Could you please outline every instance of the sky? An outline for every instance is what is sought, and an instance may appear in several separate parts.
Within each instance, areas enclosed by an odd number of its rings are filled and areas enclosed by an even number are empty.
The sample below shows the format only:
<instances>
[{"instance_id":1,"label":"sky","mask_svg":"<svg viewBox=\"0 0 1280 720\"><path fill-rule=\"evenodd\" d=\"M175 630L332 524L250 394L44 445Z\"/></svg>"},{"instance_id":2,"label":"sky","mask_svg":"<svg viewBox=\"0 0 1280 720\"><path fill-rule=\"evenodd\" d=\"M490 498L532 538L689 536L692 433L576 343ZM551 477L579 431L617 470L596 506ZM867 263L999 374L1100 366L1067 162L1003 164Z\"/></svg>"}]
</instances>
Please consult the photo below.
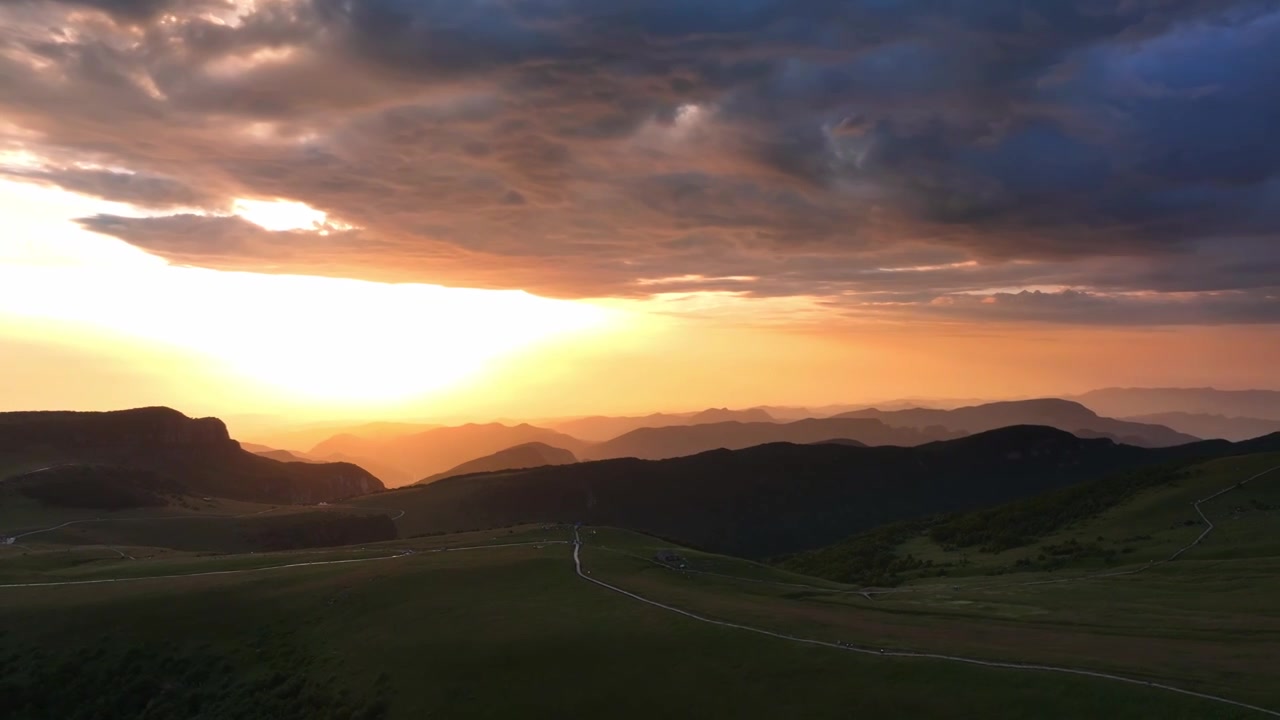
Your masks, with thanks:
<instances>
[{"instance_id":1,"label":"sky","mask_svg":"<svg viewBox=\"0 0 1280 720\"><path fill-rule=\"evenodd\" d=\"M1001 398L1073 393L1104 386L1280 387L1280 143L1280 4L1274 0L475 0L0 0L0 409L105 409L163 403L191 413L443 418L537 417L765 404L814 405L925 396Z\"/></svg>"}]
</instances>

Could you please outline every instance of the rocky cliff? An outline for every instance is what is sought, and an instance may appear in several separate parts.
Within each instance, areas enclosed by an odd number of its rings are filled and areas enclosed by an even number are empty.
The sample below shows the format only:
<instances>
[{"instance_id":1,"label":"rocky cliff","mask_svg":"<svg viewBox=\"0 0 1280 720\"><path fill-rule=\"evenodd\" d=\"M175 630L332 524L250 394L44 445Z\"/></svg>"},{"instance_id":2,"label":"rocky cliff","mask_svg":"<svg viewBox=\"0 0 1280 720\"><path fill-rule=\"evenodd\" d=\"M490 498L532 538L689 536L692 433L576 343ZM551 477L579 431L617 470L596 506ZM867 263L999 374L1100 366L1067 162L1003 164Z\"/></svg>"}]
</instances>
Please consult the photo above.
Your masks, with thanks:
<instances>
[{"instance_id":1,"label":"rocky cliff","mask_svg":"<svg viewBox=\"0 0 1280 720\"><path fill-rule=\"evenodd\" d=\"M230 437L224 423L216 418L191 418L169 408L155 407L109 412L36 412L0 413L0 466L37 470L42 467L92 465L100 467L145 470L169 479L188 493L272 503L308 503L329 501L385 489L380 480L351 463L280 462L245 451Z\"/></svg>"}]
</instances>

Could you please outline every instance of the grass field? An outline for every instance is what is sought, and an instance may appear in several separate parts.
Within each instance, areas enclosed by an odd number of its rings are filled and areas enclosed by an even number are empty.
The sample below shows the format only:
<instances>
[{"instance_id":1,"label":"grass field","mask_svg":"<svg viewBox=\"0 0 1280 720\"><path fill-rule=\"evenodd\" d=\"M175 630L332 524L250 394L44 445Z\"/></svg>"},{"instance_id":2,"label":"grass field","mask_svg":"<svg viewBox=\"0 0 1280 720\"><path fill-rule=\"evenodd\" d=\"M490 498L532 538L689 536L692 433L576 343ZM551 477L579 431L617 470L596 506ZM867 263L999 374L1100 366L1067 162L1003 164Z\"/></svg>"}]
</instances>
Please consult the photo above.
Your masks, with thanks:
<instances>
[{"instance_id":1,"label":"grass field","mask_svg":"<svg viewBox=\"0 0 1280 720\"><path fill-rule=\"evenodd\" d=\"M618 717L842 717L876 712L890 717L1247 718L1258 714L1148 688L1086 678L974 667L938 661L868 657L709 625L606 591L574 575L570 545L540 542L569 539L568 530L535 528L404 540L350 552L329 551L258 556L181 556L152 562L109 560L93 570L28 568L26 579L117 576L126 568L153 575L243 569L264 562L307 562L388 554L387 560L82 586L0 588L1 705L19 710L10 717L216 717L542 717L554 715ZM805 578L726 558L680 550L692 565L714 572L742 573L750 582L674 572L648 561L653 550L671 545L622 531L602 529L585 536L584 562L595 576L692 611L825 639L904 644L1011 659L1076 660L1077 665L1132 672L1257 701L1277 699L1266 686L1267 663L1232 683L1216 679L1212 662L1186 678L1164 658L1166 647L1145 646L1139 637L1193 651L1210 647L1188 627L1166 637L1115 628L1114 647L1127 643L1139 649L1148 667L1134 666L1137 650L1119 658L1106 655L1108 633L1068 631L1068 622L966 616L966 612L910 607L927 596L888 601L799 589ZM1048 613L1070 613L1071 599L1059 597ZM456 552L431 552L474 545L493 547ZM1060 643L1034 642L1057 632Z\"/></svg>"},{"instance_id":2,"label":"grass field","mask_svg":"<svg viewBox=\"0 0 1280 720\"><path fill-rule=\"evenodd\" d=\"M1014 573L1025 579L1050 579L1105 572L1162 561L1197 538L1207 527L1192 503L1268 470L1277 469L1204 504L1202 510L1220 519L1212 546L1201 549L1222 558L1280 557L1280 457L1278 453L1227 458L1186 467L1173 468L1154 476L1153 482L1115 504L1056 527L1049 520L1067 504L1052 501L1078 488L986 511L957 516L916 520L877 531L783 561L793 569L847 580L870 575L870 563L895 564L891 584L949 583L973 576L993 576ZM1048 526L1049 530L1027 535L1021 542L1006 543L980 541L943 544L937 530L962 525L975 537L1000 537L1020 523L1029 534Z\"/></svg>"},{"instance_id":3,"label":"grass field","mask_svg":"<svg viewBox=\"0 0 1280 720\"><path fill-rule=\"evenodd\" d=\"M215 515L253 515L299 510L238 504L152 511L140 519L89 523L26 538L20 546L0 546L0 704L14 718L302 718L541 717L561 714L612 717L847 717L873 713L889 717L1006 718L1253 718L1267 714L1117 681L1025 670L984 668L948 661L869 656L707 624L591 584L574 574L570 529L533 525L440 536L413 517L408 493L385 493L331 508L395 516L400 540L289 552L236 553ZM676 547L669 542L617 529L582 528L582 559L590 577L700 616L823 642L1093 670L1219 696L1280 711L1280 547L1280 477L1264 477L1201 506L1216 527L1204 542L1176 560L1131 576L1092 577L1098 570L1137 569L1189 542L1203 531L1191 503L1279 461L1274 455L1219 461L1036 543L1093 542L1134 547L1112 565L1085 560L1054 572L1003 572L1018 549L974 559L952 578L921 578L886 593L803 576L767 565ZM66 523L67 511L17 506L0 511L0 518ZM226 549L215 553L173 549L179 535ZM686 568L673 569L653 559L663 549L675 549Z\"/></svg>"}]
</instances>

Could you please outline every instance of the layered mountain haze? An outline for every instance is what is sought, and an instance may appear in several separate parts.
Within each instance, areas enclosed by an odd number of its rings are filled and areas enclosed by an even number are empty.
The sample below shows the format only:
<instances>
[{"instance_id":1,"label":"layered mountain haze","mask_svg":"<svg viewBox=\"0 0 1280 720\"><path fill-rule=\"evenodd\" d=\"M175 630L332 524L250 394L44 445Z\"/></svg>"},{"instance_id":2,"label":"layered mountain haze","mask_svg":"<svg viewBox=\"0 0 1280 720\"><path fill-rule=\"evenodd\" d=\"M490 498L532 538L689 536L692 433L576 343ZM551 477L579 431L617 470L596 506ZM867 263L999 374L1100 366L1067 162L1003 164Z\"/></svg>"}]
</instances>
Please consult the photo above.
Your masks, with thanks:
<instances>
[{"instance_id":1,"label":"layered mountain haze","mask_svg":"<svg viewBox=\"0 0 1280 720\"><path fill-rule=\"evenodd\" d=\"M502 526L525 522L576 522L627 527L708 550L759 558L821 546L884 523L942 512L979 508L1065 486L1101 474L1177 460L1219 456L1249 450L1218 440L1171 448L1149 449L1119 444L1107 439L1083 439L1050 427L1018 426L916 447L860 447L828 443L809 445L775 443L738 450L718 450L666 460L613 459L562 466L444 479L425 486L398 490L408 494L395 500L422 522L441 530ZM864 420L842 420L846 423L876 423Z\"/></svg>"},{"instance_id":2,"label":"layered mountain haze","mask_svg":"<svg viewBox=\"0 0 1280 720\"><path fill-rule=\"evenodd\" d=\"M1053 427L1084 437L1106 437L1123 443L1147 447L1164 447L1197 441L1199 437L1177 432L1161 425L1124 421L1103 417L1079 403L1054 398L992 403L948 410L919 408L896 410L866 409L842 414L835 417L876 419L894 427L943 428L958 432L975 433L1013 425L1027 424Z\"/></svg>"},{"instance_id":3,"label":"layered mountain haze","mask_svg":"<svg viewBox=\"0 0 1280 720\"><path fill-rule=\"evenodd\" d=\"M1113 417L1129 417L1178 412L1252 418L1280 421L1280 390L1222 390L1214 388L1104 388L1068 398L1086 405L1101 414Z\"/></svg>"},{"instance_id":4,"label":"layered mountain haze","mask_svg":"<svg viewBox=\"0 0 1280 720\"><path fill-rule=\"evenodd\" d=\"M724 422L775 422L775 417L762 407L743 410L732 410L724 408L713 408L694 413L656 413L644 416L624 417L595 416L548 423L548 427L584 440L599 442L609 440L636 429L705 424ZM791 409L800 413L800 417L808 417L808 411L801 409Z\"/></svg>"},{"instance_id":5,"label":"layered mountain haze","mask_svg":"<svg viewBox=\"0 0 1280 720\"><path fill-rule=\"evenodd\" d=\"M866 445L886 445L913 446L933 441L957 437L964 434L939 428L895 428L873 419L834 418L830 419L807 419L786 423L755 423L727 422L698 425L639 429L586 449L582 457L593 459L633 457L644 459L662 459L690 455L715 449L739 449L767 443L783 442L801 444L817 443L834 440L850 440Z\"/></svg>"},{"instance_id":6,"label":"layered mountain haze","mask_svg":"<svg viewBox=\"0 0 1280 720\"><path fill-rule=\"evenodd\" d=\"M259 502L312 503L366 494L384 489L383 483L362 468L348 463L281 462L246 451L230 438L224 424L216 418L192 419L172 409L155 407L111 412L32 412L0 413L0 473L7 477L22 476L27 483L39 483L46 472L58 470L54 475L66 476L67 468L83 468L75 473L76 483L92 483L94 473L115 484L125 477L144 477L148 485L159 481L184 493Z\"/></svg>"},{"instance_id":7,"label":"layered mountain haze","mask_svg":"<svg viewBox=\"0 0 1280 720\"><path fill-rule=\"evenodd\" d=\"M1218 438L1236 441L1259 437L1280 431L1280 420L1245 417L1232 417L1203 413L1175 412L1167 412L1123 418L1130 421L1163 425L1178 431L1204 438Z\"/></svg>"},{"instance_id":8,"label":"layered mountain haze","mask_svg":"<svg viewBox=\"0 0 1280 720\"><path fill-rule=\"evenodd\" d=\"M578 461L573 452L538 442L532 442L511 447L486 456L463 463L447 471L433 475L414 484L425 485L445 478L463 475L506 470L570 464Z\"/></svg>"},{"instance_id":9,"label":"layered mountain haze","mask_svg":"<svg viewBox=\"0 0 1280 720\"><path fill-rule=\"evenodd\" d=\"M343 457L362 464L367 460L377 466L385 466L395 471L397 480L407 477L407 481L389 483L394 485L405 484L448 470L460 464L521 444L536 442L567 450L577 456L588 445L581 440L559 432L526 424L511 426L494 423L435 428L404 435L368 437L346 434L333 437L318 444L307 453L308 457L319 458Z\"/></svg>"}]
</instances>

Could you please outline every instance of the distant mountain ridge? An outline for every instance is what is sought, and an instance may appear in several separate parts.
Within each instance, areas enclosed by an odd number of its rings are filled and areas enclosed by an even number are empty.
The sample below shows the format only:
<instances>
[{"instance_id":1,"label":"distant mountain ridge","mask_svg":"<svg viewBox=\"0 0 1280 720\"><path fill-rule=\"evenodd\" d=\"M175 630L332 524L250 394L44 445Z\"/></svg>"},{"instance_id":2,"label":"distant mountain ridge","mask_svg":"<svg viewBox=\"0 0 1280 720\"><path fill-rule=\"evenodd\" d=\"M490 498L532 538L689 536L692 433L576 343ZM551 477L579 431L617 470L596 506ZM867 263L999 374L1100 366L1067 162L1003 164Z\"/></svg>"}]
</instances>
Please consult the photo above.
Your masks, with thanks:
<instances>
[{"instance_id":1,"label":"distant mountain ridge","mask_svg":"<svg viewBox=\"0 0 1280 720\"><path fill-rule=\"evenodd\" d=\"M1203 388L1105 388L1070 397L1101 414L1113 417L1128 417L1160 413L1179 412L1254 418L1269 420L1280 420L1280 390L1223 390L1207 387Z\"/></svg>"},{"instance_id":2,"label":"distant mountain ridge","mask_svg":"<svg viewBox=\"0 0 1280 720\"><path fill-rule=\"evenodd\" d=\"M347 434L332 437L319 444L307 453L308 457L318 458L339 455L361 462L363 458L376 459L378 464L392 467L409 478L408 483L449 470L460 464L522 444L536 442L567 450L576 455L588 444L576 438L556 431L527 424L511 426L495 423L434 428L405 435L385 437L364 437Z\"/></svg>"},{"instance_id":3,"label":"distant mountain ridge","mask_svg":"<svg viewBox=\"0 0 1280 720\"><path fill-rule=\"evenodd\" d=\"M822 546L885 523L932 514L985 507L1069 485L1110 472L1177 460L1243 452L1249 448L1215 440L1171 448L1149 449L1118 444L1108 439L1082 439L1054 428L1018 426L916 447L855 447L829 443L802 445L776 443L739 450L719 450L665 460L613 459L556 467L445 479L429 485L396 491L419 493L402 501L416 515L440 530L494 527L521 522L581 522L629 528L710 550L759 558Z\"/></svg>"},{"instance_id":4,"label":"distant mountain ridge","mask_svg":"<svg viewBox=\"0 0 1280 720\"><path fill-rule=\"evenodd\" d=\"M548 427L586 441L606 441L637 429L693 425L734 421L745 422L773 422L777 419L763 408L752 408L744 410L732 410L725 408L711 408L699 412L681 413L655 413L643 416L592 416L548 423Z\"/></svg>"},{"instance_id":5,"label":"distant mountain ridge","mask_svg":"<svg viewBox=\"0 0 1280 720\"><path fill-rule=\"evenodd\" d=\"M216 418L193 419L169 408L155 407L108 412L34 412L0 413L0 467L20 468L17 475L44 467L101 467L103 476L122 477L134 472L192 493L259 502L304 503L327 501L383 490L383 484L362 468L348 463L280 462L248 452L228 436L226 426ZM77 482L89 482L92 478L77 477ZM27 482L40 481L28 474Z\"/></svg>"},{"instance_id":6,"label":"distant mountain ridge","mask_svg":"<svg viewBox=\"0 0 1280 720\"><path fill-rule=\"evenodd\" d=\"M1199 437L1177 432L1161 425L1132 422L1103 417L1080 403L1054 398L998 402L947 410L918 408L891 411L869 409L840 414L837 418L873 418L895 427L941 427L949 430L969 433L982 432L1008 426L1029 424L1053 427L1084 437L1108 437L1118 442L1146 447L1166 447L1198 441Z\"/></svg>"},{"instance_id":7,"label":"distant mountain ridge","mask_svg":"<svg viewBox=\"0 0 1280 720\"><path fill-rule=\"evenodd\" d=\"M1176 430L1208 439L1218 438L1234 441L1246 440L1274 433L1280 432L1280 420L1269 420L1260 418L1234 417L1201 413L1168 412L1124 418L1129 421L1161 424Z\"/></svg>"},{"instance_id":8,"label":"distant mountain ridge","mask_svg":"<svg viewBox=\"0 0 1280 720\"><path fill-rule=\"evenodd\" d=\"M425 485L445 478L470 474L570 464L578 461L577 457L570 451L555 447L539 442L531 442L511 447L486 456L463 463L447 471L419 480L415 485Z\"/></svg>"},{"instance_id":9,"label":"distant mountain ridge","mask_svg":"<svg viewBox=\"0 0 1280 720\"><path fill-rule=\"evenodd\" d=\"M592 460L627 457L654 460L691 455L715 449L740 449L757 445L780 442L807 444L836 440L852 440L867 445L895 445L908 446L957 437L962 434L941 429L892 428L878 420L839 418L823 419L811 418L787 423L748 423L734 422L638 429L586 449L584 457Z\"/></svg>"}]
</instances>

